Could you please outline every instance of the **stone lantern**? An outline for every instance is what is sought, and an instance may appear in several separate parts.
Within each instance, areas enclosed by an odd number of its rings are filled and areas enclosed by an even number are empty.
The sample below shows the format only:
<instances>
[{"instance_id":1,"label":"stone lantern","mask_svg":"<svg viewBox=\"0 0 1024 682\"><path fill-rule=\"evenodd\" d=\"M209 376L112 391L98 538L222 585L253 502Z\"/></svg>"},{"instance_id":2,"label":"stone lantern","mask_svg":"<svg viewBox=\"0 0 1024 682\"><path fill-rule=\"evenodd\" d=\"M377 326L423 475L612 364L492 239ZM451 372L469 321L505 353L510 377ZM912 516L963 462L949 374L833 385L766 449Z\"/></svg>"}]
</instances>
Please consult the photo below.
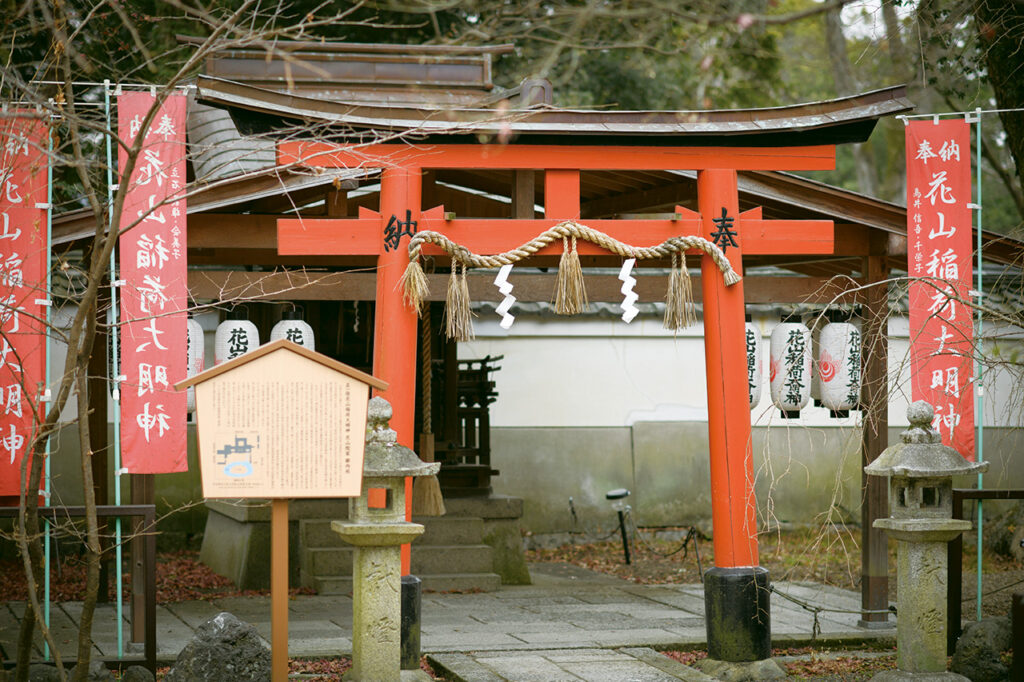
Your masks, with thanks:
<instances>
[{"instance_id":1,"label":"stone lantern","mask_svg":"<svg viewBox=\"0 0 1024 682\"><path fill-rule=\"evenodd\" d=\"M946 671L946 641L947 543L972 526L970 522L952 518L952 500L953 476L985 471L989 463L973 463L966 460L954 449L942 444L940 434L931 427L935 409L926 401L918 401L908 406L907 415L910 426L901 436L902 442L886 449L864 469L866 474L890 477L889 488L890 517L876 520L873 527L883 529L898 542L897 584L898 588L897 645L897 671L881 673L874 680L934 679L963 680L968 679Z\"/></svg>"},{"instance_id":2,"label":"stone lantern","mask_svg":"<svg viewBox=\"0 0 1024 682\"><path fill-rule=\"evenodd\" d=\"M405 521L405 477L436 474L441 463L423 463L412 450L397 443L397 433L387 425L393 413L390 403L376 396L369 401L367 417L368 430L364 458L362 490L360 496L349 500L349 517L347 521L332 521L332 529L347 542L355 546L353 572L353 665L345 680L384 682L401 679L401 593L400 546L410 542L424 532L424 526Z\"/></svg>"}]
</instances>

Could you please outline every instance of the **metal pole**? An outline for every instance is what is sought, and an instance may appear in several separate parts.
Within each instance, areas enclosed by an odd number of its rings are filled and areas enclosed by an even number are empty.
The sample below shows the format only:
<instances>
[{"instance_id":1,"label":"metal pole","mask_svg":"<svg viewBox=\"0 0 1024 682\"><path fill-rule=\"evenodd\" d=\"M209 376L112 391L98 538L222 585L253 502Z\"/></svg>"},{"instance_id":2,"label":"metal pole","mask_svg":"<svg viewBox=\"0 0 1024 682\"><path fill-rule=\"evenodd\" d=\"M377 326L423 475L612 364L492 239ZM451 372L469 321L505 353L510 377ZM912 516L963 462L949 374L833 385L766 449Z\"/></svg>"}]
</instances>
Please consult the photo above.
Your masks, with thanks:
<instances>
[{"instance_id":1,"label":"metal pole","mask_svg":"<svg viewBox=\"0 0 1024 682\"><path fill-rule=\"evenodd\" d=\"M110 289L110 307L107 315L109 326L110 360L110 377L114 387L112 393L113 404L114 466L114 506L121 506L120 418L119 371L118 352L117 307L118 303L116 285L115 249L111 251L109 267ZM115 547L116 605L118 656L124 657L123 615L122 572L122 520L118 516L115 520ZM110 81L104 80L104 100L107 132L105 136L108 217L112 220L113 194L114 189L113 176L113 158L111 137L113 133L110 100ZM108 226L108 234L117 228L111 222Z\"/></svg>"},{"instance_id":2,"label":"metal pole","mask_svg":"<svg viewBox=\"0 0 1024 682\"><path fill-rule=\"evenodd\" d=\"M981 351L983 342L982 335L983 326L981 304L983 303L982 244L982 187L981 164L982 136L981 109L975 109L976 136L976 158L975 162L976 182L975 222L977 250L977 302L976 313L977 321L975 365L976 370L975 383L976 455L976 462L984 462L983 434L984 430L984 405L982 380L983 372ZM976 596L976 619L980 621L982 617L982 587L983 519L983 504L981 499L977 500L976 570L977 579ZM977 489L983 489L983 472L977 473Z\"/></svg>"},{"instance_id":3,"label":"metal pole","mask_svg":"<svg viewBox=\"0 0 1024 682\"><path fill-rule=\"evenodd\" d=\"M51 311L53 302L52 295L52 269L51 265L53 181L53 140L52 127L48 131L47 191L46 288L46 306L45 314L46 328L44 340L44 393L42 401L44 405L49 406L50 388L50 326L52 322ZM51 524L47 518L44 522L44 621L48 629L50 624L50 573L51 551ZM44 447L44 500L49 506L51 489L50 437L47 437ZM49 643L44 641L44 660L50 660ZM46 408L42 413L46 415Z\"/></svg>"},{"instance_id":4,"label":"metal pole","mask_svg":"<svg viewBox=\"0 0 1024 682\"><path fill-rule=\"evenodd\" d=\"M631 564L630 554L623 510L619 509L617 513L618 515L619 524L623 547L624 555L624 560L627 565Z\"/></svg>"}]
</instances>

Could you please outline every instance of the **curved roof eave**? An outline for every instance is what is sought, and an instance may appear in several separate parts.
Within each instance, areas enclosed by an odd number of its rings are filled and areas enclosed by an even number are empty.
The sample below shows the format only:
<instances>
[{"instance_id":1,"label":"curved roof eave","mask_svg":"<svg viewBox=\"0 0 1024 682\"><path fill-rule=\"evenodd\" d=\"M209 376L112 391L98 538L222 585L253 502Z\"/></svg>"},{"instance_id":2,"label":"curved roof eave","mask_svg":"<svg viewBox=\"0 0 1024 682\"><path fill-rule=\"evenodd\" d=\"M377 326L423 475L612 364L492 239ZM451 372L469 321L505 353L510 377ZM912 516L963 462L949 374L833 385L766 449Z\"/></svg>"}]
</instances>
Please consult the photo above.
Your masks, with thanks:
<instances>
[{"instance_id":1,"label":"curved roof eave","mask_svg":"<svg viewBox=\"0 0 1024 682\"><path fill-rule=\"evenodd\" d=\"M413 134L418 138L448 136L459 138L486 135L511 137L514 142L546 142L557 138L563 144L579 144L582 140L566 138L609 138L629 144L683 144L758 145L770 138L772 144L820 144L865 141L879 117L903 113L914 109L902 85L832 100L760 109L692 111L607 111L562 109L543 107L518 110L384 106L332 101L265 89L209 76L199 76L197 83L197 99L206 104L231 110L234 115L248 119L249 127L269 132L290 121L324 125L334 135L340 125L348 135L369 132Z\"/></svg>"}]
</instances>

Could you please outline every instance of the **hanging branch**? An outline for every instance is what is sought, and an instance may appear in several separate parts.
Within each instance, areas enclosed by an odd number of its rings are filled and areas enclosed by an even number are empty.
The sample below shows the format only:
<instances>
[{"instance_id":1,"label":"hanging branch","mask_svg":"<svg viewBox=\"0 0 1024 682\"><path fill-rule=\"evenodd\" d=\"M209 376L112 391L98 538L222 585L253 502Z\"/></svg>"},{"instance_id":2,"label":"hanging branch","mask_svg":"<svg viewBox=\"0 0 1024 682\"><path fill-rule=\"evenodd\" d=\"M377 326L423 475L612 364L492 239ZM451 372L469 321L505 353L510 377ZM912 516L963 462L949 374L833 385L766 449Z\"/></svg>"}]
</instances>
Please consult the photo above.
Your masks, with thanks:
<instances>
[{"instance_id":1,"label":"hanging branch","mask_svg":"<svg viewBox=\"0 0 1024 682\"><path fill-rule=\"evenodd\" d=\"M685 262L685 252L690 249L697 249L710 256L723 275L726 285L736 284L741 278L717 245L706 239L694 236L672 237L653 247L634 247L572 220L559 223L523 245L506 252L489 256L480 256L436 231L417 232L412 238L408 246L410 262L401 280L405 302L419 312L428 293L428 283L419 261L423 243L435 244L453 258L447 301L448 336L458 341L470 340L473 336L470 319L468 289L465 284L466 268L495 268L520 262L557 240L563 240L563 253L559 266L555 308L557 314L572 314L582 311L586 304L586 295L576 245L577 238L588 241L625 258L648 259L672 258L673 265L666 299L668 303L664 323L668 329L682 329L695 321L690 281ZM459 264L463 268L461 277L456 275Z\"/></svg>"}]
</instances>

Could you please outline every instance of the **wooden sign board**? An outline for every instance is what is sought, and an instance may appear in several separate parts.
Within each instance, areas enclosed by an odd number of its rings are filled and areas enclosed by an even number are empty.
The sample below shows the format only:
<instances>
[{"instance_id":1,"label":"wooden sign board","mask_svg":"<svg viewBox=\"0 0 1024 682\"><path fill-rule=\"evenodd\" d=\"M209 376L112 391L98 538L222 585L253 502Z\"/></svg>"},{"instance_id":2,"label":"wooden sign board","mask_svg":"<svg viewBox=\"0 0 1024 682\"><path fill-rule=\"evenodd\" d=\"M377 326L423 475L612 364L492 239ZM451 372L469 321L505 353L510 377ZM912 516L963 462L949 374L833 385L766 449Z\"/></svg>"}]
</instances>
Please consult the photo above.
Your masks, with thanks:
<instances>
[{"instance_id":1,"label":"wooden sign board","mask_svg":"<svg viewBox=\"0 0 1024 682\"><path fill-rule=\"evenodd\" d=\"M178 391L195 385L198 444L203 493L205 498L292 498L351 497L360 495L368 398L370 388L387 389L387 383L286 340L279 340L176 384Z\"/></svg>"}]
</instances>

